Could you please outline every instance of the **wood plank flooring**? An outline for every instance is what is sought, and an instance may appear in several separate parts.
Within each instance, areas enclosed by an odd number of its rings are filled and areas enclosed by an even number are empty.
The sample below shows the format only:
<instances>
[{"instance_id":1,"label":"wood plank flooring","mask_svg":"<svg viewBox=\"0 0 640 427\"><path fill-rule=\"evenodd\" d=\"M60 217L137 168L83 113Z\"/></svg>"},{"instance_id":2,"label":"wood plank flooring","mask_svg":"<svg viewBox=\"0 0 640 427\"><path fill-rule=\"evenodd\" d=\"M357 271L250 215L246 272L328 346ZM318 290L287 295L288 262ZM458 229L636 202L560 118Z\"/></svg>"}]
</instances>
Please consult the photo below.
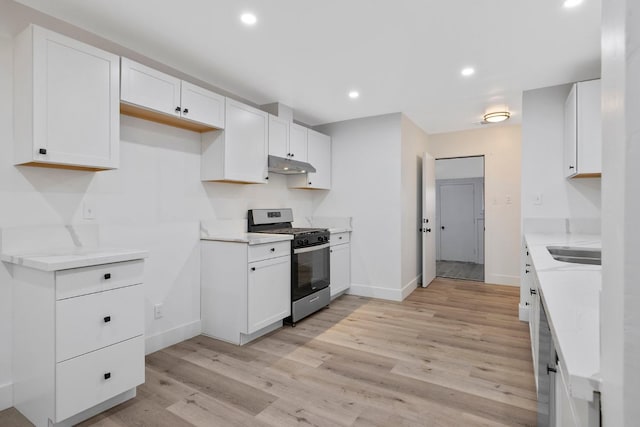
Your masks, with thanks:
<instances>
[{"instance_id":1,"label":"wood plank flooring","mask_svg":"<svg viewBox=\"0 0 640 427\"><path fill-rule=\"evenodd\" d=\"M298 323L295 328L285 327L242 348L201 336L146 356L146 383L140 387L136 398L84 422L82 426L120 427L125 426L435 426L532 426L536 424L536 397L527 325L518 321L519 288L437 278L427 289L418 288L405 302L398 303L344 295L329 307ZM28 425L14 409L0 412L0 426Z\"/></svg>"}]
</instances>

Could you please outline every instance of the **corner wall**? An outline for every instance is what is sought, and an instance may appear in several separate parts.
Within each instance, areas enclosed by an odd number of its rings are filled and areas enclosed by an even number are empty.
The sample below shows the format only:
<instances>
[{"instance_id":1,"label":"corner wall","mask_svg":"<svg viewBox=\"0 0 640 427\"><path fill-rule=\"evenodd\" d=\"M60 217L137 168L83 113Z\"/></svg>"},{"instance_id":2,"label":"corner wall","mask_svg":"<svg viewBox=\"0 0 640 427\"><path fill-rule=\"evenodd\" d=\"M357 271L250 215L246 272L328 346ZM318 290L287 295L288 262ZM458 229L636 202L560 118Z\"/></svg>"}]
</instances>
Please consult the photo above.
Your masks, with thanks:
<instances>
[{"instance_id":1,"label":"corner wall","mask_svg":"<svg viewBox=\"0 0 640 427\"><path fill-rule=\"evenodd\" d=\"M402 199L400 166L401 162L401 113L345 121L319 126L317 130L332 137L332 190L328 192L318 191L314 196L314 216L353 217L353 231L351 239L351 294L394 300L402 300L401 283L401 213Z\"/></svg>"},{"instance_id":2,"label":"corner wall","mask_svg":"<svg viewBox=\"0 0 640 427\"><path fill-rule=\"evenodd\" d=\"M482 129L429 135L428 152L437 159L485 155L485 281L489 283L511 285L519 285L520 281L519 267L520 259L520 186L521 162L521 128L517 125L512 126L492 126Z\"/></svg>"}]
</instances>

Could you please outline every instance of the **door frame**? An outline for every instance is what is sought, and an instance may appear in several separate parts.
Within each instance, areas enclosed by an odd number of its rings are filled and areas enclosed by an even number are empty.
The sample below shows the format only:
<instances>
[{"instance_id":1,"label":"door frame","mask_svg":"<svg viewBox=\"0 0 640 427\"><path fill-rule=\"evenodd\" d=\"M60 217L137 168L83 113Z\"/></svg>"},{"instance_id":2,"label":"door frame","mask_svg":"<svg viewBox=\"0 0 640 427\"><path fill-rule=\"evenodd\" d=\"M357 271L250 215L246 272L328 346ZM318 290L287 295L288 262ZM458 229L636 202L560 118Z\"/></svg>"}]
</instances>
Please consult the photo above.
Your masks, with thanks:
<instances>
[{"instance_id":1,"label":"door frame","mask_svg":"<svg viewBox=\"0 0 640 427\"><path fill-rule=\"evenodd\" d=\"M486 224L487 220L486 205L486 154L477 154L475 155L471 155L447 157L436 157L434 161L443 160L449 160L469 158L482 158L483 163L482 190L482 210L483 228L482 232L483 236L482 243L483 263L486 267L486 246L487 242L486 235ZM438 245L438 254L439 252L439 244L440 240L439 235L439 230L438 228L436 240ZM439 196L436 202L436 212L439 212L440 207L439 204ZM483 282L486 283L487 272L485 267L484 272ZM440 227L440 219L438 214L437 227Z\"/></svg>"}]
</instances>

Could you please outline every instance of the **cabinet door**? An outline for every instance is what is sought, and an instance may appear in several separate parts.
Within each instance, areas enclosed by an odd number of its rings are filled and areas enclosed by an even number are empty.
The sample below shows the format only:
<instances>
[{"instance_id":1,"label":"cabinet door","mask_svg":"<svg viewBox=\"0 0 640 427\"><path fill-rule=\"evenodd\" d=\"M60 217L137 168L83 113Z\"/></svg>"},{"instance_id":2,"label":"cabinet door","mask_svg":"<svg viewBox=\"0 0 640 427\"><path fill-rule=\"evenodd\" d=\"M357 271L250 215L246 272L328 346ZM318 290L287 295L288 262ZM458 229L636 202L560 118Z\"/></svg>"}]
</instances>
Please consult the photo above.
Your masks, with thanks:
<instances>
[{"instance_id":1,"label":"cabinet door","mask_svg":"<svg viewBox=\"0 0 640 427\"><path fill-rule=\"evenodd\" d=\"M268 114L262 111L233 100L226 98L226 110L224 163L225 177L226 181L232 181L252 183L267 183L268 131Z\"/></svg>"},{"instance_id":2,"label":"cabinet door","mask_svg":"<svg viewBox=\"0 0 640 427\"><path fill-rule=\"evenodd\" d=\"M594 80L577 83L577 175L596 175L601 174L602 168L602 123L601 100L601 80Z\"/></svg>"},{"instance_id":3,"label":"cabinet door","mask_svg":"<svg viewBox=\"0 0 640 427\"><path fill-rule=\"evenodd\" d=\"M289 132L290 122L269 114L269 155L285 158L290 158L289 144L290 138Z\"/></svg>"},{"instance_id":4,"label":"cabinet door","mask_svg":"<svg viewBox=\"0 0 640 427\"><path fill-rule=\"evenodd\" d=\"M349 288L350 286L350 244L342 244L338 245L332 246L330 252L330 277L331 297Z\"/></svg>"},{"instance_id":5,"label":"cabinet door","mask_svg":"<svg viewBox=\"0 0 640 427\"><path fill-rule=\"evenodd\" d=\"M565 102L564 115L564 155L563 172L565 177L573 177L577 172L577 85L574 84Z\"/></svg>"},{"instance_id":6,"label":"cabinet door","mask_svg":"<svg viewBox=\"0 0 640 427\"><path fill-rule=\"evenodd\" d=\"M169 115L180 117L181 105L181 80L153 69L126 58L122 58L121 65L121 101L139 106Z\"/></svg>"},{"instance_id":7,"label":"cabinet door","mask_svg":"<svg viewBox=\"0 0 640 427\"><path fill-rule=\"evenodd\" d=\"M93 168L114 168L118 166L119 156L119 57L115 55L39 27L33 26L33 160L39 162Z\"/></svg>"},{"instance_id":8,"label":"cabinet door","mask_svg":"<svg viewBox=\"0 0 640 427\"><path fill-rule=\"evenodd\" d=\"M538 362L539 338L540 306L540 299L539 290L537 285L537 281L534 276L531 281L532 288L537 293L533 295L532 304L532 320L530 323L530 334L532 349L532 355L534 371L534 376L537 387L538 375Z\"/></svg>"},{"instance_id":9,"label":"cabinet door","mask_svg":"<svg viewBox=\"0 0 640 427\"><path fill-rule=\"evenodd\" d=\"M291 123L290 128L290 148L289 152L293 155L292 157L296 160L307 162L308 160L308 129L295 123Z\"/></svg>"},{"instance_id":10,"label":"cabinet door","mask_svg":"<svg viewBox=\"0 0 640 427\"><path fill-rule=\"evenodd\" d=\"M331 189L331 137L312 130L308 130L308 162L317 169L315 173L308 173L308 187L316 189Z\"/></svg>"},{"instance_id":11,"label":"cabinet door","mask_svg":"<svg viewBox=\"0 0 640 427\"><path fill-rule=\"evenodd\" d=\"M290 256L286 256L257 262L249 263L248 280L248 314L247 333L249 334L257 331L289 316L291 312L291 265Z\"/></svg>"},{"instance_id":12,"label":"cabinet door","mask_svg":"<svg viewBox=\"0 0 640 427\"><path fill-rule=\"evenodd\" d=\"M225 113L225 97L208 90L184 81L181 81L181 99L182 117L186 119L211 126L220 129L224 129Z\"/></svg>"}]
</instances>

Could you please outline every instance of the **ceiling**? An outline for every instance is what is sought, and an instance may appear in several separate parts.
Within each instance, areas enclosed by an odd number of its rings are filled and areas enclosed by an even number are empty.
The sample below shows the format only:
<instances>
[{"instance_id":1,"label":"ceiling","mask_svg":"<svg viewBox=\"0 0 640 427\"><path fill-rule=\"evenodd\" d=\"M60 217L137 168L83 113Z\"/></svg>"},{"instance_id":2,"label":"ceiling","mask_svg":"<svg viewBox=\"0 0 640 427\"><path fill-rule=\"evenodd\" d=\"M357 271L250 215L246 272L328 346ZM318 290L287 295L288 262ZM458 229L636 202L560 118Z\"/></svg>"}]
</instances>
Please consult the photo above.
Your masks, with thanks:
<instances>
[{"instance_id":1,"label":"ceiling","mask_svg":"<svg viewBox=\"0 0 640 427\"><path fill-rule=\"evenodd\" d=\"M520 122L522 91L596 77L600 71L600 0L588 0L574 9L563 9L561 0L385 0L193 0L171 1L143 0L17 0L23 4L70 23L258 104L281 102L294 108L296 119L312 125L402 111L427 132L434 133L477 128L484 112L507 108L514 114L509 123ZM238 16L247 10L257 14L258 22L254 27L243 26ZM465 79L459 72L466 66L475 67L476 74ZM356 100L349 99L348 92L355 89L362 95Z\"/></svg>"}]
</instances>

